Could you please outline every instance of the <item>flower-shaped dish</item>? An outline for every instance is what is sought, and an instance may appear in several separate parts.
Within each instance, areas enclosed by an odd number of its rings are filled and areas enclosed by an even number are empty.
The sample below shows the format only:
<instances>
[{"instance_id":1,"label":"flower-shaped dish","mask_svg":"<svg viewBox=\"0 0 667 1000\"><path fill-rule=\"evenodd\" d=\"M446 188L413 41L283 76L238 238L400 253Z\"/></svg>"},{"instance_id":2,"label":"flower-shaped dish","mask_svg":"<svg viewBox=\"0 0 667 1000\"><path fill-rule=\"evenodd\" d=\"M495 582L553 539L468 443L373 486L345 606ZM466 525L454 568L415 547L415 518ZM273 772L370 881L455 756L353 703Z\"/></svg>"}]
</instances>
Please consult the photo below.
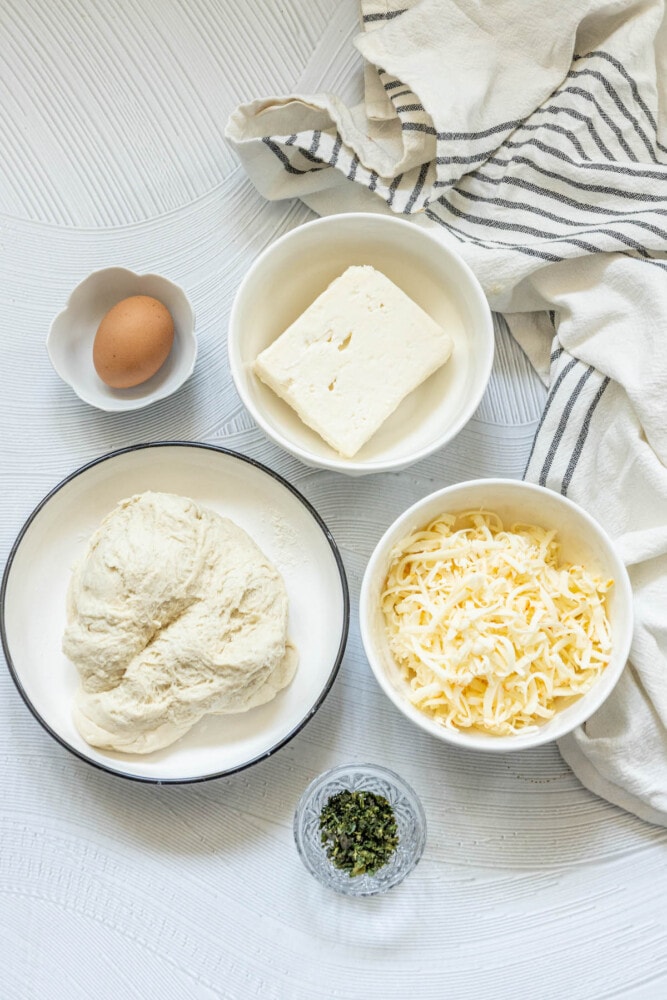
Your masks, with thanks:
<instances>
[{"instance_id":1,"label":"flower-shaped dish","mask_svg":"<svg viewBox=\"0 0 667 1000\"><path fill-rule=\"evenodd\" d=\"M184 291L170 280L158 274L139 274L122 267L111 267L93 272L73 290L65 307L51 324L46 343L48 354L55 371L84 402L101 410L118 412L141 408L169 396L183 385L194 369L197 353L194 311ZM170 312L174 322L174 342L168 359L150 379L132 388L114 389L106 385L98 376L93 365L93 344L99 324L108 311L121 300L134 295L148 295L161 301Z\"/></svg>"}]
</instances>

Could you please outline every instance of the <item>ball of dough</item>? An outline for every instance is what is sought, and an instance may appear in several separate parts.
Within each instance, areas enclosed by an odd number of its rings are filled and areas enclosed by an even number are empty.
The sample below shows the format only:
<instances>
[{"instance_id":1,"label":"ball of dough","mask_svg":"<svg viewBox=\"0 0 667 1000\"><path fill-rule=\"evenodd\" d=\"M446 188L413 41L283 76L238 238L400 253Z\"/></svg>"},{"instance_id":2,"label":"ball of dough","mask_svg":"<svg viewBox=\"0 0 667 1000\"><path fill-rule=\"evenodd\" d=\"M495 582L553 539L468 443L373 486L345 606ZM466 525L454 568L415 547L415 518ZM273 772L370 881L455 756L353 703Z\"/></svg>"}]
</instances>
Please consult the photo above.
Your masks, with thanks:
<instances>
[{"instance_id":1,"label":"ball of dough","mask_svg":"<svg viewBox=\"0 0 667 1000\"><path fill-rule=\"evenodd\" d=\"M68 621L62 649L77 667L81 682L74 709L75 724L85 740L95 747L146 754L175 742L206 714L240 713L270 700L291 681L297 664L297 652L288 639L288 598L282 577L246 532L232 522L184 497L160 493L144 493L122 501L106 518L91 539L85 557L73 575L68 594Z\"/></svg>"}]
</instances>

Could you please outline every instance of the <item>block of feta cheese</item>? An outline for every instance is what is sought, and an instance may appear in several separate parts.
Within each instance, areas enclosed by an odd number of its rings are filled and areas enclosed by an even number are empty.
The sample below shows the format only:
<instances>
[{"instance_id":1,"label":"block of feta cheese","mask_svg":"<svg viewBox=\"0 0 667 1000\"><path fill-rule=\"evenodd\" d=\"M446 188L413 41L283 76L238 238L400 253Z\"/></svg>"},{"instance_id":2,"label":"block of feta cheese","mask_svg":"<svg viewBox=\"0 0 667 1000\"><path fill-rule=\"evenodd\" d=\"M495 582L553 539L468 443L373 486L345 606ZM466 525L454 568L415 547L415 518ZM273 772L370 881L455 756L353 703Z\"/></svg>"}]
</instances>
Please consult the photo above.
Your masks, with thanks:
<instances>
[{"instance_id":1,"label":"block of feta cheese","mask_svg":"<svg viewBox=\"0 0 667 1000\"><path fill-rule=\"evenodd\" d=\"M452 338L407 295L383 274L370 266L351 266L326 289L255 361L254 370L258 377L293 408L304 423L314 430L343 457L351 459L372 436L406 396L449 359L453 348Z\"/></svg>"}]
</instances>

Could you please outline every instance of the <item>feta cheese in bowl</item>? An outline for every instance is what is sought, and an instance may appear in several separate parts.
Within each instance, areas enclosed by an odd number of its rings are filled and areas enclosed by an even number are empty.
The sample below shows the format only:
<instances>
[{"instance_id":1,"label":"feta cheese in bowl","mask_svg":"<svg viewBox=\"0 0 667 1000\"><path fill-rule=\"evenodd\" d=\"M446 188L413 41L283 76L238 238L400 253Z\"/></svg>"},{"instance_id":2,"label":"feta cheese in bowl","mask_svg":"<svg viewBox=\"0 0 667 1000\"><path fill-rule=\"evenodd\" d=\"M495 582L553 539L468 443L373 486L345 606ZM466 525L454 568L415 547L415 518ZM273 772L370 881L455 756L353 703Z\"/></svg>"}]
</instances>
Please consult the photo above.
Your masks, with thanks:
<instances>
[{"instance_id":1,"label":"feta cheese in bowl","mask_svg":"<svg viewBox=\"0 0 667 1000\"><path fill-rule=\"evenodd\" d=\"M608 696L625 666L632 638L632 596L627 572L608 536L592 517L567 498L539 486L511 480L480 480L449 487L430 495L405 512L383 536L370 559L362 585L360 611L362 639L372 670L385 693L411 721L442 740L460 746L494 752L523 749L558 739L586 721Z\"/></svg>"},{"instance_id":2,"label":"feta cheese in bowl","mask_svg":"<svg viewBox=\"0 0 667 1000\"><path fill-rule=\"evenodd\" d=\"M327 217L302 225L274 242L258 257L238 289L230 317L228 344L230 368L240 397L255 420L270 438L307 465L355 475L403 469L445 445L463 428L478 406L490 377L494 348L492 316L479 283L462 259L421 226L380 214L353 213Z\"/></svg>"},{"instance_id":3,"label":"feta cheese in bowl","mask_svg":"<svg viewBox=\"0 0 667 1000\"><path fill-rule=\"evenodd\" d=\"M380 272L367 265L350 267L326 289L296 321L258 356L255 366L257 376L295 410L303 422L314 430L344 458L352 458L392 414L406 396L449 359L453 345L451 337L391 281Z\"/></svg>"}]
</instances>

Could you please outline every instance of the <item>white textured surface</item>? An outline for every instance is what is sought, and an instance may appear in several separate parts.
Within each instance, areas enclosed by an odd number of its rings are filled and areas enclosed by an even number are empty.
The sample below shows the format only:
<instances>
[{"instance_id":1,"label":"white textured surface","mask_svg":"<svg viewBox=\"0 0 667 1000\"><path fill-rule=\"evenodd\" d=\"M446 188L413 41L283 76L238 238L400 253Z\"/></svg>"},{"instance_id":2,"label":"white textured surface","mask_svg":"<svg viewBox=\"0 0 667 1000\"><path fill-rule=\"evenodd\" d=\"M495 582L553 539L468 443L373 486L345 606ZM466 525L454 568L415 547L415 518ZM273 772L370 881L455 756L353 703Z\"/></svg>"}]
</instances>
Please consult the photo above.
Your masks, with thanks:
<instances>
[{"instance_id":1,"label":"white textured surface","mask_svg":"<svg viewBox=\"0 0 667 1000\"><path fill-rule=\"evenodd\" d=\"M233 778L190 787L145 788L97 772L61 750L29 716L5 672L0 678L0 763L2 774L0 877L0 953L3 1000L177 997L210 1000L353 998L453 997L623 998L653 1000L667 993L667 831L646 825L582 790L552 746L500 760L453 751L413 729L381 694L362 655L355 615L342 673L324 707L300 735L274 758ZM508 340L501 338L494 380L473 422L445 451L400 474L354 480L308 469L267 442L240 406L228 375L224 341L231 297L251 259L272 239L310 216L299 204L266 205L248 184L221 136L227 114L238 101L275 92L330 88L351 97L362 84L359 62L350 42L358 26L354 0L217 0L145 0L132 6L79 0L2 0L0 23L0 302L2 441L1 542L3 559L26 515L60 477L105 450L148 439L195 438L240 449L285 474L307 495L328 522L343 551L355 602L368 553L391 519L416 499L448 482L479 475L520 475L541 403L541 390ZM195 376L176 396L137 414L102 414L81 403L50 369L43 343L49 323L76 283L92 269L117 263L162 272L185 287L196 309L201 349ZM291 840L291 814L302 788L317 772L337 762L365 759L388 764L411 782L423 800L430 826L425 858L407 882L384 898L351 901L326 894L301 868Z\"/></svg>"}]
</instances>

